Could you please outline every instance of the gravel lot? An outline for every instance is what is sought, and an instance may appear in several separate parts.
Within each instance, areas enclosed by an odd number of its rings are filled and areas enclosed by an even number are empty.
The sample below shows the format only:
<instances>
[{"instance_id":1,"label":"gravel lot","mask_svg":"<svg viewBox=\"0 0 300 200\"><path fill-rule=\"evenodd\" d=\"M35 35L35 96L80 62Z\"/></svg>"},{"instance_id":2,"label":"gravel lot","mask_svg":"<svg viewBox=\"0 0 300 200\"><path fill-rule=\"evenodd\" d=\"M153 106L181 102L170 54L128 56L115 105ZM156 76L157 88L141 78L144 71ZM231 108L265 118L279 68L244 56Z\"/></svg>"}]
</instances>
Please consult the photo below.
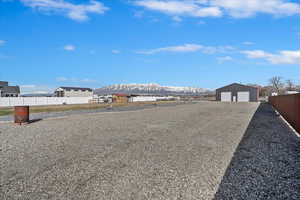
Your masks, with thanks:
<instances>
[{"instance_id":1,"label":"gravel lot","mask_svg":"<svg viewBox=\"0 0 300 200\"><path fill-rule=\"evenodd\" d=\"M1 161L1 172L0 199L98 199L209 199L226 197L227 189L222 186L228 174L228 167L235 151L239 144L258 105L250 103L231 104L212 102L202 102L195 104L160 107L143 110L103 113L96 113L76 115L44 120L24 126L18 126L8 123L0 124ZM272 129L272 126L265 125L264 129ZM219 196L214 196L217 191Z\"/></svg>"}]
</instances>

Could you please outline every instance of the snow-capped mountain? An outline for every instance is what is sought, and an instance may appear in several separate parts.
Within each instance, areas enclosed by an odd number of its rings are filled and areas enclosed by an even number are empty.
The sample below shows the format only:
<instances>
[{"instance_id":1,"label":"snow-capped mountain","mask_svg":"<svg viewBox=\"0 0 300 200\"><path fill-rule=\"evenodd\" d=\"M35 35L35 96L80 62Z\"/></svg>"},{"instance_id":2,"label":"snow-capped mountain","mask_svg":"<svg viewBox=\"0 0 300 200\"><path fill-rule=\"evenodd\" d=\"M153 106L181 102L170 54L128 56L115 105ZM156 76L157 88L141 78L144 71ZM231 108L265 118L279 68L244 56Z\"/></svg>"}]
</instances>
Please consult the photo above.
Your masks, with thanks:
<instances>
[{"instance_id":1,"label":"snow-capped mountain","mask_svg":"<svg viewBox=\"0 0 300 200\"><path fill-rule=\"evenodd\" d=\"M186 87L166 86L162 86L158 84L154 84L152 83L150 84L117 84L104 87L95 90L96 95L97 94L109 94L116 93L137 94L146 94L165 95L198 95L202 94L208 90L202 88Z\"/></svg>"}]
</instances>

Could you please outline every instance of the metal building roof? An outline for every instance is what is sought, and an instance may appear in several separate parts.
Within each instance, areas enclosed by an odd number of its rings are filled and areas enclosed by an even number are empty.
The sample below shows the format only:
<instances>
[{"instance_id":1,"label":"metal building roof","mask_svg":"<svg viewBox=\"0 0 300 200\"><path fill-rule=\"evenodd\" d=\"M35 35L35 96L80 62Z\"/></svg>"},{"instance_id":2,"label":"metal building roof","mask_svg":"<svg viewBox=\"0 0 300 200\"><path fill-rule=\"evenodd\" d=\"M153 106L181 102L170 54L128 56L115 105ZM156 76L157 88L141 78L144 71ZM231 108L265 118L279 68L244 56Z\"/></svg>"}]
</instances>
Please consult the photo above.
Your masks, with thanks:
<instances>
[{"instance_id":1,"label":"metal building roof","mask_svg":"<svg viewBox=\"0 0 300 200\"><path fill-rule=\"evenodd\" d=\"M227 85L217 89L215 90L218 90L232 86L237 85L239 86L252 88L259 89L257 87L246 85L241 84L237 83L234 83Z\"/></svg>"}]
</instances>

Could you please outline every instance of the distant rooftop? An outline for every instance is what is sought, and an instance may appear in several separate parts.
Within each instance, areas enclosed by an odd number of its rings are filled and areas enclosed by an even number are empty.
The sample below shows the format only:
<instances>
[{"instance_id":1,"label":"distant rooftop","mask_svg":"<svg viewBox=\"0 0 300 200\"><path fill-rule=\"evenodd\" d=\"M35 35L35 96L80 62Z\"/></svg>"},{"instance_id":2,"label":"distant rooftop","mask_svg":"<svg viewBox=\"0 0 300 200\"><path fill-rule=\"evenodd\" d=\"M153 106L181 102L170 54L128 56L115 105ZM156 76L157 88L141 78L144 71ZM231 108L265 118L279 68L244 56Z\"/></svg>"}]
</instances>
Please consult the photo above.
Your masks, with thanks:
<instances>
[{"instance_id":1,"label":"distant rooftop","mask_svg":"<svg viewBox=\"0 0 300 200\"><path fill-rule=\"evenodd\" d=\"M8 86L8 82L6 81L0 81L0 89L2 93L15 93L19 94L20 92L20 87L18 86Z\"/></svg>"},{"instance_id":2,"label":"distant rooftop","mask_svg":"<svg viewBox=\"0 0 300 200\"><path fill-rule=\"evenodd\" d=\"M94 91L90 88L87 88L75 87L58 87L66 90L83 90Z\"/></svg>"},{"instance_id":3,"label":"distant rooftop","mask_svg":"<svg viewBox=\"0 0 300 200\"><path fill-rule=\"evenodd\" d=\"M8 86L8 82L4 81L0 81L0 87L3 86Z\"/></svg>"},{"instance_id":4,"label":"distant rooftop","mask_svg":"<svg viewBox=\"0 0 300 200\"><path fill-rule=\"evenodd\" d=\"M4 93L15 93L19 94L20 93L20 89L19 86L0 86L0 90Z\"/></svg>"},{"instance_id":5,"label":"distant rooftop","mask_svg":"<svg viewBox=\"0 0 300 200\"><path fill-rule=\"evenodd\" d=\"M257 89L259 88L254 86L248 85L246 85L238 83L233 83L228 85L227 85L217 89L215 90L219 90L230 86L237 85L245 87L248 87Z\"/></svg>"}]
</instances>

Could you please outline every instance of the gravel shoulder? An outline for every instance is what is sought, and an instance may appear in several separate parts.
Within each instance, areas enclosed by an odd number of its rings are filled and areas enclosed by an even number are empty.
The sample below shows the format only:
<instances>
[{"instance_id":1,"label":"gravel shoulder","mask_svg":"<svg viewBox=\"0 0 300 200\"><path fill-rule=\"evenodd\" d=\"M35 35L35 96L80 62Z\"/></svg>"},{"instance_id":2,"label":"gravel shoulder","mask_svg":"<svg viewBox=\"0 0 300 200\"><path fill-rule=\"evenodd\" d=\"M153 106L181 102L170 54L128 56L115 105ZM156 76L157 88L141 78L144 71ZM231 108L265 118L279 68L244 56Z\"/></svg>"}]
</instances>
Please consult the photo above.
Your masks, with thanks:
<instances>
[{"instance_id":1,"label":"gravel shoulder","mask_svg":"<svg viewBox=\"0 0 300 200\"><path fill-rule=\"evenodd\" d=\"M1 161L0 159L1 171L0 199L98 199L206 199L213 199L228 165L256 109L259 104L227 104L215 102L202 102L195 104L160 107L144 110L104 113L73 115L62 118L44 120L24 126L17 126L10 123L0 124Z\"/></svg>"},{"instance_id":2,"label":"gravel shoulder","mask_svg":"<svg viewBox=\"0 0 300 200\"><path fill-rule=\"evenodd\" d=\"M254 199L259 200L300 200L300 137L295 134L282 119L278 116L270 105L266 104L261 104L250 123L248 128L236 151L232 160L224 176L214 200L224 200L241 199L250 200Z\"/></svg>"}]
</instances>

